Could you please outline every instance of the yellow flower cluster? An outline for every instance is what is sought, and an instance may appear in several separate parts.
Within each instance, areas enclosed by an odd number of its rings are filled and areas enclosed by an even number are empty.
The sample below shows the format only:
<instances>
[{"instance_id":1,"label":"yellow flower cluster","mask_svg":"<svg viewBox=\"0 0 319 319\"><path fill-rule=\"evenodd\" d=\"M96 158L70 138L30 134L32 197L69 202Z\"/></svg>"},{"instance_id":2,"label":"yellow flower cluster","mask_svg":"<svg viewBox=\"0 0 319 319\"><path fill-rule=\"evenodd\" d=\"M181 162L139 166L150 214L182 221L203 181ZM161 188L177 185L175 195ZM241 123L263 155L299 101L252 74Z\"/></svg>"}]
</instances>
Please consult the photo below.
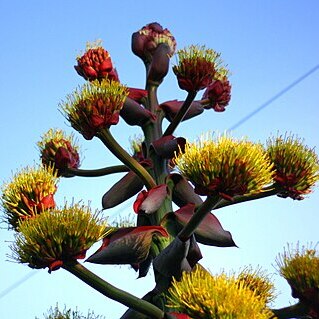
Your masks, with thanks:
<instances>
[{"instance_id":1,"label":"yellow flower cluster","mask_svg":"<svg viewBox=\"0 0 319 319\"><path fill-rule=\"evenodd\" d=\"M74 137L74 134L67 135L66 133L61 130L57 129L53 129L51 128L42 136L41 141L38 142L37 145L39 148L41 153L45 150L48 143L54 142L54 146L57 148L61 147L65 147L65 141L69 142L72 146L74 150L79 151L79 146L78 146Z\"/></svg>"},{"instance_id":2,"label":"yellow flower cluster","mask_svg":"<svg viewBox=\"0 0 319 319\"><path fill-rule=\"evenodd\" d=\"M185 48L177 51L178 60L178 64L173 67L173 71L177 77L180 88L189 92L194 91L198 91L205 88L211 84L214 80L219 78L223 74L227 74L226 69L221 66L222 62L220 58L220 53L218 53L212 49L208 49L204 46L191 45L191 46Z\"/></svg>"},{"instance_id":3,"label":"yellow flower cluster","mask_svg":"<svg viewBox=\"0 0 319 319\"><path fill-rule=\"evenodd\" d=\"M310 192L312 187L319 179L319 160L317 155L314 150L304 145L303 141L293 136L289 136L285 135L272 138L267 141L267 152L274 165L276 173L274 178L276 182L282 189L281 195L284 197L291 197L295 199L302 199L302 195Z\"/></svg>"},{"instance_id":4,"label":"yellow flower cluster","mask_svg":"<svg viewBox=\"0 0 319 319\"><path fill-rule=\"evenodd\" d=\"M110 230L107 226L105 220L99 216L99 212L92 213L90 207L77 204L70 206L65 205L62 209L56 209L44 212L36 218L28 220L21 224L14 243L11 247L13 254L13 259L21 263L26 263L33 268L42 268L49 267L50 271L57 269L63 265L63 263L76 259L85 257L86 250L90 248L93 244L104 237Z\"/></svg>"},{"instance_id":5,"label":"yellow flower cluster","mask_svg":"<svg viewBox=\"0 0 319 319\"><path fill-rule=\"evenodd\" d=\"M116 81L111 81L107 79L100 80L102 81L97 80L84 84L83 86L73 92L73 94L68 95L66 101L61 103L60 106L62 110L74 129L80 132L85 138L90 139L98 133L102 129L111 125L117 124L119 116L119 112L122 108L125 100L128 94L128 89L123 85Z\"/></svg>"},{"instance_id":6,"label":"yellow flower cluster","mask_svg":"<svg viewBox=\"0 0 319 319\"><path fill-rule=\"evenodd\" d=\"M28 218L33 217L47 209L55 206L53 196L56 192L58 179L55 171L51 166L45 167L40 166L38 167L26 167L14 175L11 182L3 185L2 190L1 204L4 209L5 216L4 217L10 228L17 229L19 225L19 221L24 220Z\"/></svg>"},{"instance_id":7,"label":"yellow flower cluster","mask_svg":"<svg viewBox=\"0 0 319 319\"><path fill-rule=\"evenodd\" d=\"M193 65L200 64L202 61L211 62L215 69L215 72L222 63L222 61L220 57L221 54L212 49L208 49L204 46L192 45L191 46L178 50L177 53L179 64L175 66L174 65L174 70L178 71L181 73L187 72L187 70L182 68L188 64L188 60L195 64Z\"/></svg>"},{"instance_id":8,"label":"yellow flower cluster","mask_svg":"<svg viewBox=\"0 0 319 319\"><path fill-rule=\"evenodd\" d=\"M62 175L65 176L64 170L68 168L77 168L80 164L79 151L79 147L74 139L74 134L68 135L61 130L55 129L51 129L43 135L41 140L37 144L39 148L41 156L42 164L45 166L54 166L58 171L58 176Z\"/></svg>"},{"instance_id":9,"label":"yellow flower cluster","mask_svg":"<svg viewBox=\"0 0 319 319\"><path fill-rule=\"evenodd\" d=\"M265 300L266 305L267 304L273 301L275 297L275 289L274 285L270 280L269 276L263 271L259 267L255 270L251 267L247 267L238 274L237 279L239 282L243 282L243 284L253 291L256 295Z\"/></svg>"},{"instance_id":10,"label":"yellow flower cluster","mask_svg":"<svg viewBox=\"0 0 319 319\"><path fill-rule=\"evenodd\" d=\"M273 182L273 166L263 148L260 144L255 144L244 139L238 140L232 138L225 135L213 139L210 133L207 137L203 136L196 142L186 144L184 153L180 153L174 160L179 171L195 185L195 192L201 195L213 195L218 194L226 199L232 199L233 196L240 195L248 195L261 192L263 188Z\"/></svg>"},{"instance_id":11,"label":"yellow flower cluster","mask_svg":"<svg viewBox=\"0 0 319 319\"><path fill-rule=\"evenodd\" d=\"M168 306L174 310L188 315L193 318L200 319L245 319L249 318L260 319L268 319L273 317L273 313L266 307L265 300L259 297L255 292L248 288L244 282L239 280L234 276L228 276L223 273L213 277L209 272L197 266L191 273L184 272L180 281L174 279L168 295Z\"/></svg>"},{"instance_id":12,"label":"yellow flower cluster","mask_svg":"<svg viewBox=\"0 0 319 319\"><path fill-rule=\"evenodd\" d=\"M318 251L314 248L310 247L299 247L299 243L296 248L290 247L284 250L284 253L279 255L276 261L279 268L280 273L287 281L291 287L293 291L293 295L299 298L305 297L305 293L307 294L310 290L314 289L315 291L319 291L319 258Z\"/></svg>"}]
</instances>

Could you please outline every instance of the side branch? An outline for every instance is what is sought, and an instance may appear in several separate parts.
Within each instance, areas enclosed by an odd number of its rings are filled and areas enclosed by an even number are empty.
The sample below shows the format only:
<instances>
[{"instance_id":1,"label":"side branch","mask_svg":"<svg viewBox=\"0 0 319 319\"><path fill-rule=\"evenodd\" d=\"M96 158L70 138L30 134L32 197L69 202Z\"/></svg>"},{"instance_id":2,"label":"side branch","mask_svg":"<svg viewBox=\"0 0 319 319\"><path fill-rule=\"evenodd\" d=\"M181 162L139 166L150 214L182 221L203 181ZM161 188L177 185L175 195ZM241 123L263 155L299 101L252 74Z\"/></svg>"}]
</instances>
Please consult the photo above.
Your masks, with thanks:
<instances>
[{"instance_id":1,"label":"side branch","mask_svg":"<svg viewBox=\"0 0 319 319\"><path fill-rule=\"evenodd\" d=\"M92 272L81 264L76 261L73 263L63 265L63 268L71 273L93 288L101 293L105 296L111 299L119 302L128 307L133 309L138 312L142 313L153 319L162 319L164 316L164 312L152 304L118 288L110 284L99 277Z\"/></svg>"},{"instance_id":2,"label":"side branch","mask_svg":"<svg viewBox=\"0 0 319 319\"><path fill-rule=\"evenodd\" d=\"M116 173L128 172L130 169L125 165L114 165L116 166L112 166L98 169L87 169L67 168L65 172L73 176L86 177L97 177L104 176Z\"/></svg>"},{"instance_id":3,"label":"side branch","mask_svg":"<svg viewBox=\"0 0 319 319\"><path fill-rule=\"evenodd\" d=\"M108 128L105 128L97 135L110 151L138 176L144 183L148 190L156 186L156 184L153 178L143 166L126 152L117 142L113 137Z\"/></svg>"},{"instance_id":4,"label":"side branch","mask_svg":"<svg viewBox=\"0 0 319 319\"><path fill-rule=\"evenodd\" d=\"M170 124L167 128L163 135L165 136L172 135L177 127L183 119L186 114L188 111L191 105L191 104L195 98L197 93L196 91L191 91L193 92L189 92L185 101L181 108Z\"/></svg>"},{"instance_id":5,"label":"side branch","mask_svg":"<svg viewBox=\"0 0 319 319\"><path fill-rule=\"evenodd\" d=\"M209 212L217 205L221 197L217 196L208 196L206 200L196 209L196 211L189 221L180 232L177 236L182 241L187 241L192 235L198 226Z\"/></svg>"}]
</instances>

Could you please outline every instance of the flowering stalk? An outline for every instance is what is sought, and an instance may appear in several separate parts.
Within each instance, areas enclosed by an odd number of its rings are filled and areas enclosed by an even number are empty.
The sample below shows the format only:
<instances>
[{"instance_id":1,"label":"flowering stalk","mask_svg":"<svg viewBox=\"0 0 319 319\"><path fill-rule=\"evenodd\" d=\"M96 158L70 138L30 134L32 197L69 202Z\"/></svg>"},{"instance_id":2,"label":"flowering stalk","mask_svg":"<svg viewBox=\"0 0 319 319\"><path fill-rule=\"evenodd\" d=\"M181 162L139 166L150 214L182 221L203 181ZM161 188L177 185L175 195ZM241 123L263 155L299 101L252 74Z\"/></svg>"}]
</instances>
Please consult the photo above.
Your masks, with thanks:
<instances>
[{"instance_id":1,"label":"flowering stalk","mask_svg":"<svg viewBox=\"0 0 319 319\"><path fill-rule=\"evenodd\" d=\"M118 158L133 171L144 181L146 187L149 189L156 186L156 184L153 178L143 166L126 152L117 142L113 137L108 128L104 128L97 135L101 140L117 158Z\"/></svg>"},{"instance_id":2,"label":"flowering stalk","mask_svg":"<svg viewBox=\"0 0 319 319\"><path fill-rule=\"evenodd\" d=\"M192 235L195 231L198 226L209 212L217 205L221 197L217 196L208 196L206 200L203 203L203 204L198 207L195 213L178 235L178 238L182 241L187 241Z\"/></svg>"},{"instance_id":3,"label":"flowering stalk","mask_svg":"<svg viewBox=\"0 0 319 319\"><path fill-rule=\"evenodd\" d=\"M129 170L127 166L125 165L116 165L114 166L106 167L98 169L84 169L68 168L66 169L66 173L70 173L69 174L74 176L89 177L98 177L116 173L128 172Z\"/></svg>"},{"instance_id":4,"label":"flowering stalk","mask_svg":"<svg viewBox=\"0 0 319 319\"><path fill-rule=\"evenodd\" d=\"M196 91L189 91L186 99L180 110L177 114L164 133L164 136L171 135L172 135L179 124L181 122L188 111L191 105L191 104L195 98L197 93Z\"/></svg>"},{"instance_id":5,"label":"flowering stalk","mask_svg":"<svg viewBox=\"0 0 319 319\"><path fill-rule=\"evenodd\" d=\"M216 205L214 209L217 209L222 208L227 206L245 202L248 201L264 198L271 196L277 195L278 193L278 189L274 187L271 186L264 189L259 193L252 194L247 196L238 196L236 197L231 201L223 199Z\"/></svg>"},{"instance_id":6,"label":"flowering stalk","mask_svg":"<svg viewBox=\"0 0 319 319\"><path fill-rule=\"evenodd\" d=\"M150 318L157 319L162 319L164 316L164 312L152 304L131 294L113 286L92 272L81 264L76 261L73 262L63 265L63 268L71 273L93 288L101 293L105 296L109 298L119 302L128 307L132 308L137 311L146 315Z\"/></svg>"}]
</instances>

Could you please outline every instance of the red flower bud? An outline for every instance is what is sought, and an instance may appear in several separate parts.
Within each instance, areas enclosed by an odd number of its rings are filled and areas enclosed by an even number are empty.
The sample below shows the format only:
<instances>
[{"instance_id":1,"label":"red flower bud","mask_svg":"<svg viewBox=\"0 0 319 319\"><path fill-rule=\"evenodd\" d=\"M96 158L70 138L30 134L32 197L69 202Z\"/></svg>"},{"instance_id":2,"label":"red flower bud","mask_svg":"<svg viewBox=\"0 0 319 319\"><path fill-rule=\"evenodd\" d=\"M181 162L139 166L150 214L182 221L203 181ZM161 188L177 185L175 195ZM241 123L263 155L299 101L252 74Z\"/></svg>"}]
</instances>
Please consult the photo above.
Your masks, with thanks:
<instances>
[{"instance_id":1,"label":"red flower bud","mask_svg":"<svg viewBox=\"0 0 319 319\"><path fill-rule=\"evenodd\" d=\"M167 74L169 69L169 63L170 57L169 55L170 51L170 47L166 44L160 44L156 49L154 52L153 58L148 71L147 80L149 83L153 83L159 85Z\"/></svg>"},{"instance_id":2,"label":"red flower bud","mask_svg":"<svg viewBox=\"0 0 319 319\"><path fill-rule=\"evenodd\" d=\"M152 145L157 155L161 156L163 158L170 159L180 152L183 152L185 148L186 140L186 139L182 137L178 137L176 138L172 135L167 135L169 136L164 136L157 140L152 143Z\"/></svg>"},{"instance_id":3,"label":"red flower bud","mask_svg":"<svg viewBox=\"0 0 319 319\"><path fill-rule=\"evenodd\" d=\"M160 43L164 43L168 45L169 49L168 55L171 57L175 52L176 44L175 38L172 35L169 30L163 29L161 25L157 23L150 23L137 32L133 33L132 38L132 52L136 55L140 57L145 63L151 63L154 52Z\"/></svg>"},{"instance_id":4,"label":"red flower bud","mask_svg":"<svg viewBox=\"0 0 319 319\"><path fill-rule=\"evenodd\" d=\"M227 78L225 78L220 80L216 80L207 87L203 95L202 99L208 99L209 101L208 103L204 105L204 109L208 109L212 108L217 112L221 112L225 111L225 107L228 105L231 98L231 86Z\"/></svg>"},{"instance_id":5,"label":"red flower bud","mask_svg":"<svg viewBox=\"0 0 319 319\"><path fill-rule=\"evenodd\" d=\"M55 130L51 129L43 135L42 140L38 144L41 154L41 158L43 166L48 166L53 165L57 172L58 176L69 176L67 170L69 168L78 168L80 164L80 160L78 150L79 149L73 139L73 135L68 136L60 130Z\"/></svg>"},{"instance_id":6,"label":"red flower bud","mask_svg":"<svg viewBox=\"0 0 319 319\"><path fill-rule=\"evenodd\" d=\"M120 112L121 117L123 118L125 122L129 125L136 126L134 125L140 126L144 125L146 122L151 121L155 121L156 119L156 115L149 111L132 99L128 97L125 101L123 107Z\"/></svg>"},{"instance_id":7,"label":"red flower bud","mask_svg":"<svg viewBox=\"0 0 319 319\"><path fill-rule=\"evenodd\" d=\"M220 63L220 54L211 49L207 49L203 46L201 47L193 45L185 49L180 50L177 52L179 60L177 65L173 66L173 70L177 78L178 82L180 88L189 92L196 92L207 87L207 86L211 84L218 69Z\"/></svg>"},{"instance_id":8,"label":"red flower bud","mask_svg":"<svg viewBox=\"0 0 319 319\"><path fill-rule=\"evenodd\" d=\"M113 66L109 53L105 49L100 46L94 46L88 48L83 56L77 58L78 64L74 67L78 74L86 80L93 81L97 79L100 80L104 78L107 78L115 81L119 81L118 75L116 70Z\"/></svg>"},{"instance_id":9,"label":"red flower bud","mask_svg":"<svg viewBox=\"0 0 319 319\"><path fill-rule=\"evenodd\" d=\"M167 101L159 105L160 108L165 112L165 116L168 121L172 122L174 118L183 105L184 101L172 100L171 101ZM204 109L202 105L197 101L193 101L195 102L192 102L190 107L188 111L184 116L182 121L184 121L191 118L196 116L202 113Z\"/></svg>"}]
</instances>

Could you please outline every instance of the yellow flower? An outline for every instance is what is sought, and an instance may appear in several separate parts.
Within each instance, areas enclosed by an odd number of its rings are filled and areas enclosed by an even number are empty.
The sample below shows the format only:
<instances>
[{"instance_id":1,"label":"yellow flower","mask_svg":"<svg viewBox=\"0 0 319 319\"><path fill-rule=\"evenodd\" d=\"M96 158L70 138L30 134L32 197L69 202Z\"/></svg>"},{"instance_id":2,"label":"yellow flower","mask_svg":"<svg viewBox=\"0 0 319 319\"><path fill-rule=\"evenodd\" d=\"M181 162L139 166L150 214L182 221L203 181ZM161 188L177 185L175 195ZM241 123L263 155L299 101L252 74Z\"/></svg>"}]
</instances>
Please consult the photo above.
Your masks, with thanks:
<instances>
[{"instance_id":1,"label":"yellow flower","mask_svg":"<svg viewBox=\"0 0 319 319\"><path fill-rule=\"evenodd\" d=\"M276 171L274 179L278 185L282 190L279 195L283 197L290 197L294 199L303 199L303 195L311 192L311 189L319 179L319 160L317 154L310 148L303 144L303 140L290 136L285 135L270 139L267 142L267 151Z\"/></svg>"},{"instance_id":2,"label":"yellow flower","mask_svg":"<svg viewBox=\"0 0 319 319\"><path fill-rule=\"evenodd\" d=\"M86 83L79 89L75 91L72 95L68 95L66 102L61 103L60 107L73 128L82 134L84 138L90 140L100 132L103 128L107 128L118 123L119 119L119 113L123 106L125 100L128 94L128 89L117 81L111 81L107 79L104 79L100 81L96 80L90 83Z\"/></svg>"},{"instance_id":3,"label":"yellow flower","mask_svg":"<svg viewBox=\"0 0 319 319\"><path fill-rule=\"evenodd\" d=\"M270 280L268 275L258 267L255 271L252 267L247 267L238 274L237 278L238 282L244 284L248 288L253 291L256 295L265 300L265 303L268 303L274 300L275 296L274 292L275 292L274 284Z\"/></svg>"},{"instance_id":4,"label":"yellow flower","mask_svg":"<svg viewBox=\"0 0 319 319\"><path fill-rule=\"evenodd\" d=\"M55 207L54 197L57 187L57 181L58 181L55 170L51 166L44 167L40 166L35 168L27 167L14 175L11 182L4 185L3 184L2 191L1 203L4 209L5 217L4 217L10 228L17 230L19 225L19 222L35 216L48 209Z\"/></svg>"},{"instance_id":5,"label":"yellow flower","mask_svg":"<svg viewBox=\"0 0 319 319\"><path fill-rule=\"evenodd\" d=\"M188 47L177 51L178 60L178 64L173 67L173 71L177 77L180 88L189 92L192 91L198 91L205 88L212 83L215 78L215 74L218 78L222 74L224 74L226 69L220 66L221 64L220 54L215 51L211 49L208 49L204 46L200 46L192 45ZM219 69L223 69L220 72Z\"/></svg>"},{"instance_id":6,"label":"yellow flower","mask_svg":"<svg viewBox=\"0 0 319 319\"><path fill-rule=\"evenodd\" d=\"M302 299L309 298L309 294L316 293L318 299L319 283L319 258L318 251L310 246L308 247L302 246L300 249L299 244L294 248L288 245L288 249L285 249L283 254L279 255L276 261L279 268L280 273L288 282L292 289L292 293L293 297ZM315 300L314 296L312 300Z\"/></svg>"},{"instance_id":7,"label":"yellow flower","mask_svg":"<svg viewBox=\"0 0 319 319\"><path fill-rule=\"evenodd\" d=\"M79 152L79 148L75 143L73 135L67 135L61 130L51 129L42 136L42 140L37 143L40 151L42 163L45 166L52 166L56 169L59 176L68 176L67 169L70 168L78 168L80 164Z\"/></svg>"},{"instance_id":8,"label":"yellow flower","mask_svg":"<svg viewBox=\"0 0 319 319\"><path fill-rule=\"evenodd\" d=\"M242 282L240 282L233 276L228 276L224 273L214 276L200 267L196 267L191 273L184 272L180 281L173 279L172 285L168 292L168 306L174 310L188 315L193 318L200 319L227 319L231 318L242 319L252 318L257 319L267 319L273 316L272 312L266 308L264 299L260 298Z\"/></svg>"},{"instance_id":9,"label":"yellow flower","mask_svg":"<svg viewBox=\"0 0 319 319\"><path fill-rule=\"evenodd\" d=\"M178 155L174 160L180 172L194 184L195 188L195 192L201 195L219 195L224 198L230 200L237 195L248 195L261 192L264 187L272 183L273 167L264 151L263 147L259 144L255 144L244 139L236 140L225 135L214 139L209 135L193 143L187 143L185 147L185 152Z\"/></svg>"},{"instance_id":10,"label":"yellow flower","mask_svg":"<svg viewBox=\"0 0 319 319\"><path fill-rule=\"evenodd\" d=\"M26 263L32 268L44 268L48 267L50 271L58 269L65 263L77 259L84 258L87 250L96 242L104 237L110 230L107 226L105 220L100 217L98 211L92 214L90 207L78 204L70 206L65 205L62 209L56 209L44 212L36 218L28 220L21 224L19 228L20 232L16 235L15 241L11 247L13 253L12 258L20 263Z\"/></svg>"}]
</instances>

